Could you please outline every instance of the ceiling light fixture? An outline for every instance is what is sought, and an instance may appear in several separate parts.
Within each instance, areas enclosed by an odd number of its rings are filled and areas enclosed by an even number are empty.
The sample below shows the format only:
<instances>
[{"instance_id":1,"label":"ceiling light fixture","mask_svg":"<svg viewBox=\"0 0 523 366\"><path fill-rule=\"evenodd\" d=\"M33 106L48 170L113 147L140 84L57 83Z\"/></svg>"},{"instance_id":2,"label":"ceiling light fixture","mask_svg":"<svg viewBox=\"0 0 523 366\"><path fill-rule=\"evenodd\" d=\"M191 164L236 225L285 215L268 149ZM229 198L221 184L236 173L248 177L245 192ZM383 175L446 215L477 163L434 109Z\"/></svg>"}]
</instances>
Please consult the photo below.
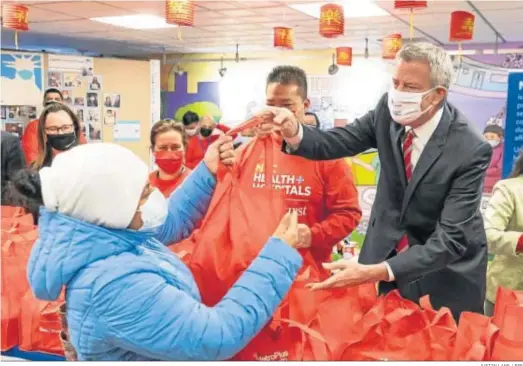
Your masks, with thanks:
<instances>
[{"instance_id":1,"label":"ceiling light fixture","mask_svg":"<svg viewBox=\"0 0 523 366\"><path fill-rule=\"evenodd\" d=\"M176 28L176 25L167 24L164 18L159 16L143 14L138 14L136 15L114 16L106 17L102 17L90 18L90 20L112 25L125 28L140 30L153 29L172 28Z\"/></svg>"},{"instance_id":2,"label":"ceiling light fixture","mask_svg":"<svg viewBox=\"0 0 523 366\"><path fill-rule=\"evenodd\" d=\"M343 6L345 18L358 18L384 16L391 16L387 12L370 0L364 0L352 1L347 0L343 1L332 1L332 3ZM322 5L325 5L325 2L320 2L316 3L291 4L289 7L315 18L320 18L320 10Z\"/></svg>"}]
</instances>

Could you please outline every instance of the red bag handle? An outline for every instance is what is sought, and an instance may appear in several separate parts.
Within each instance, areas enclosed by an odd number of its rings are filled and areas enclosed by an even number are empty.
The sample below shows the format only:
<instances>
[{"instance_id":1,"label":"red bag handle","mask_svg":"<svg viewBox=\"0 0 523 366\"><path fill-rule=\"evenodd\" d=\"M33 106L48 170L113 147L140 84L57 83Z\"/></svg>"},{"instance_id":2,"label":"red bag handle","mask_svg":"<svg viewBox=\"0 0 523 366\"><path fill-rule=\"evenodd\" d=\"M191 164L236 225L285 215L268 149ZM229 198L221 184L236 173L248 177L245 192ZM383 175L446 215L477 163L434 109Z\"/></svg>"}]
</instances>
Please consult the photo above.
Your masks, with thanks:
<instances>
[{"instance_id":1,"label":"red bag handle","mask_svg":"<svg viewBox=\"0 0 523 366\"><path fill-rule=\"evenodd\" d=\"M262 123L263 123L263 119L262 119L258 117L254 117L240 124L234 128L233 128L226 133L227 136L230 136L238 134L242 132L247 129L253 128L257 126Z\"/></svg>"}]
</instances>

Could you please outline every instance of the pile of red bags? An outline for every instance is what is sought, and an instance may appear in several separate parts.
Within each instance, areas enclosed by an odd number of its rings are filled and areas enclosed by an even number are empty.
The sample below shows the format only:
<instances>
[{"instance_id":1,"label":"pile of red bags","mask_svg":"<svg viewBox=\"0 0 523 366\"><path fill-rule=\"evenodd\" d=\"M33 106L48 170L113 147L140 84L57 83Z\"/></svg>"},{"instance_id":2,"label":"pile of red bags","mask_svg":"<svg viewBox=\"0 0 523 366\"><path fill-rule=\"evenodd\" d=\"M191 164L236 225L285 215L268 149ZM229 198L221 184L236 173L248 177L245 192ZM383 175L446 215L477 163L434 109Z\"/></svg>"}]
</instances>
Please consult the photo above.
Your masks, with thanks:
<instances>
[{"instance_id":1,"label":"pile of red bags","mask_svg":"<svg viewBox=\"0 0 523 366\"><path fill-rule=\"evenodd\" d=\"M38 230L33 224L33 215L28 215L20 208L1 206L1 323L1 351L6 351L16 346L25 351L31 351L47 353L58 355L63 355L62 347L57 333L61 330L60 316L57 311L58 305L63 298L55 302L46 302L35 299L29 287L26 268L31 249L38 236Z\"/></svg>"},{"instance_id":2,"label":"pile of red bags","mask_svg":"<svg viewBox=\"0 0 523 366\"><path fill-rule=\"evenodd\" d=\"M251 361L300 360L398 360L497 360L513 358L523 332L518 333L513 329L523 329L523 300L513 301L506 307L508 293L501 290L496 307L496 316L492 320L479 314L464 313L458 328L449 309L433 310L428 298L424 298L420 306L403 298L396 291L377 299L375 285L365 285L352 288L312 292L305 288L306 283L320 281L320 272L308 253L302 251L304 264L296 281L270 322L233 360ZM272 182L272 165L279 148L272 138L258 140L240 153L238 165L232 169L222 169L218 175L218 184L207 214L200 228L188 239L171 247L190 267L198 284L204 303L209 306L216 305L255 258L270 235L274 232L284 211L283 193L263 183ZM253 177L241 172L245 171L259 174L254 185Z\"/></svg>"}]
</instances>

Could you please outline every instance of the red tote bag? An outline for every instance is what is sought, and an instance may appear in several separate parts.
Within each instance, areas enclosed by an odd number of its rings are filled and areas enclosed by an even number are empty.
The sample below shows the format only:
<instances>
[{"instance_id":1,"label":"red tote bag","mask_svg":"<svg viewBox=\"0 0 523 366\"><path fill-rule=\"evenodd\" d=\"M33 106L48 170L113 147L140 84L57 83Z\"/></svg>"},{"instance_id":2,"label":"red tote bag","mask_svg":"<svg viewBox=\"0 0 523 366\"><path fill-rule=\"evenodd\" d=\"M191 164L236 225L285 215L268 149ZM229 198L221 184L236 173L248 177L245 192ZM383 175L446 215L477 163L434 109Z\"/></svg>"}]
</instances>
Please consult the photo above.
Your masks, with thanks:
<instances>
[{"instance_id":1,"label":"red tote bag","mask_svg":"<svg viewBox=\"0 0 523 366\"><path fill-rule=\"evenodd\" d=\"M16 234L2 231L1 264L1 350L6 351L17 345L19 341L19 324L20 310L22 299L29 287L26 272L27 261L32 247L38 235L37 231L33 230L24 234Z\"/></svg>"},{"instance_id":2,"label":"red tote bag","mask_svg":"<svg viewBox=\"0 0 523 366\"><path fill-rule=\"evenodd\" d=\"M20 349L24 351L39 352L55 355L64 356L62 342L60 338L60 334L62 330L62 320L60 307L64 300L64 293L62 292L58 300L49 302L36 299L33 295L31 291L28 290L22 301L22 305L20 319Z\"/></svg>"},{"instance_id":3,"label":"red tote bag","mask_svg":"<svg viewBox=\"0 0 523 366\"><path fill-rule=\"evenodd\" d=\"M267 169L273 165L273 138L258 139L242 152L237 166L232 169L222 167L218 175L218 183L209 208L200 228L188 240L193 243L189 265L198 284L203 302L209 306L213 306L219 302L255 258L277 227L285 211L282 191L273 191L271 186L253 184L253 176L242 175L243 167L250 164L258 164L260 154L265 154L265 163L257 167L263 179L272 180L272 169ZM182 242L182 246L192 247Z\"/></svg>"}]
</instances>

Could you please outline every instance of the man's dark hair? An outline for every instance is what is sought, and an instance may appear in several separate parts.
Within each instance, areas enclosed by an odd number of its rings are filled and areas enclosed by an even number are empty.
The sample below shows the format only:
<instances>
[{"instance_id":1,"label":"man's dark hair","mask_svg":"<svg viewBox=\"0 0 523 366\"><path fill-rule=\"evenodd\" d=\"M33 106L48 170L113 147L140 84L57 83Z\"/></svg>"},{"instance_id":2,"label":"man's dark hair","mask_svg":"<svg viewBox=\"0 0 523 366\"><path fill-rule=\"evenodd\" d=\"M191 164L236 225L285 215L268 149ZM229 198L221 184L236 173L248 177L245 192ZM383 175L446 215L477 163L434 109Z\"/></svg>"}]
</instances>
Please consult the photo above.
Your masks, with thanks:
<instances>
[{"instance_id":1,"label":"man's dark hair","mask_svg":"<svg viewBox=\"0 0 523 366\"><path fill-rule=\"evenodd\" d=\"M52 93L56 93L59 94L61 99L63 100L63 95L61 91L59 89L55 88L50 88L46 90L44 94L44 102L45 104L45 100L48 94Z\"/></svg>"},{"instance_id":2,"label":"man's dark hair","mask_svg":"<svg viewBox=\"0 0 523 366\"><path fill-rule=\"evenodd\" d=\"M305 115L313 116L315 118L316 124L316 128L320 129L320 121L318 117L315 113L311 112L306 112Z\"/></svg>"},{"instance_id":3,"label":"man's dark hair","mask_svg":"<svg viewBox=\"0 0 523 366\"><path fill-rule=\"evenodd\" d=\"M268 86L269 84L276 83L286 85L294 85L298 86L300 95L303 99L307 99L307 92L308 88L307 81L307 77L305 71L298 67L287 65L275 67L269 74L267 78L266 85Z\"/></svg>"},{"instance_id":4,"label":"man's dark hair","mask_svg":"<svg viewBox=\"0 0 523 366\"><path fill-rule=\"evenodd\" d=\"M184 114L182 119L184 126L188 126L196 122L199 122L200 118L199 117L195 112L189 111Z\"/></svg>"},{"instance_id":5,"label":"man's dark hair","mask_svg":"<svg viewBox=\"0 0 523 366\"><path fill-rule=\"evenodd\" d=\"M504 131L503 128L497 125L487 125L484 130L483 133L492 133L497 134L501 139L504 135Z\"/></svg>"}]
</instances>

